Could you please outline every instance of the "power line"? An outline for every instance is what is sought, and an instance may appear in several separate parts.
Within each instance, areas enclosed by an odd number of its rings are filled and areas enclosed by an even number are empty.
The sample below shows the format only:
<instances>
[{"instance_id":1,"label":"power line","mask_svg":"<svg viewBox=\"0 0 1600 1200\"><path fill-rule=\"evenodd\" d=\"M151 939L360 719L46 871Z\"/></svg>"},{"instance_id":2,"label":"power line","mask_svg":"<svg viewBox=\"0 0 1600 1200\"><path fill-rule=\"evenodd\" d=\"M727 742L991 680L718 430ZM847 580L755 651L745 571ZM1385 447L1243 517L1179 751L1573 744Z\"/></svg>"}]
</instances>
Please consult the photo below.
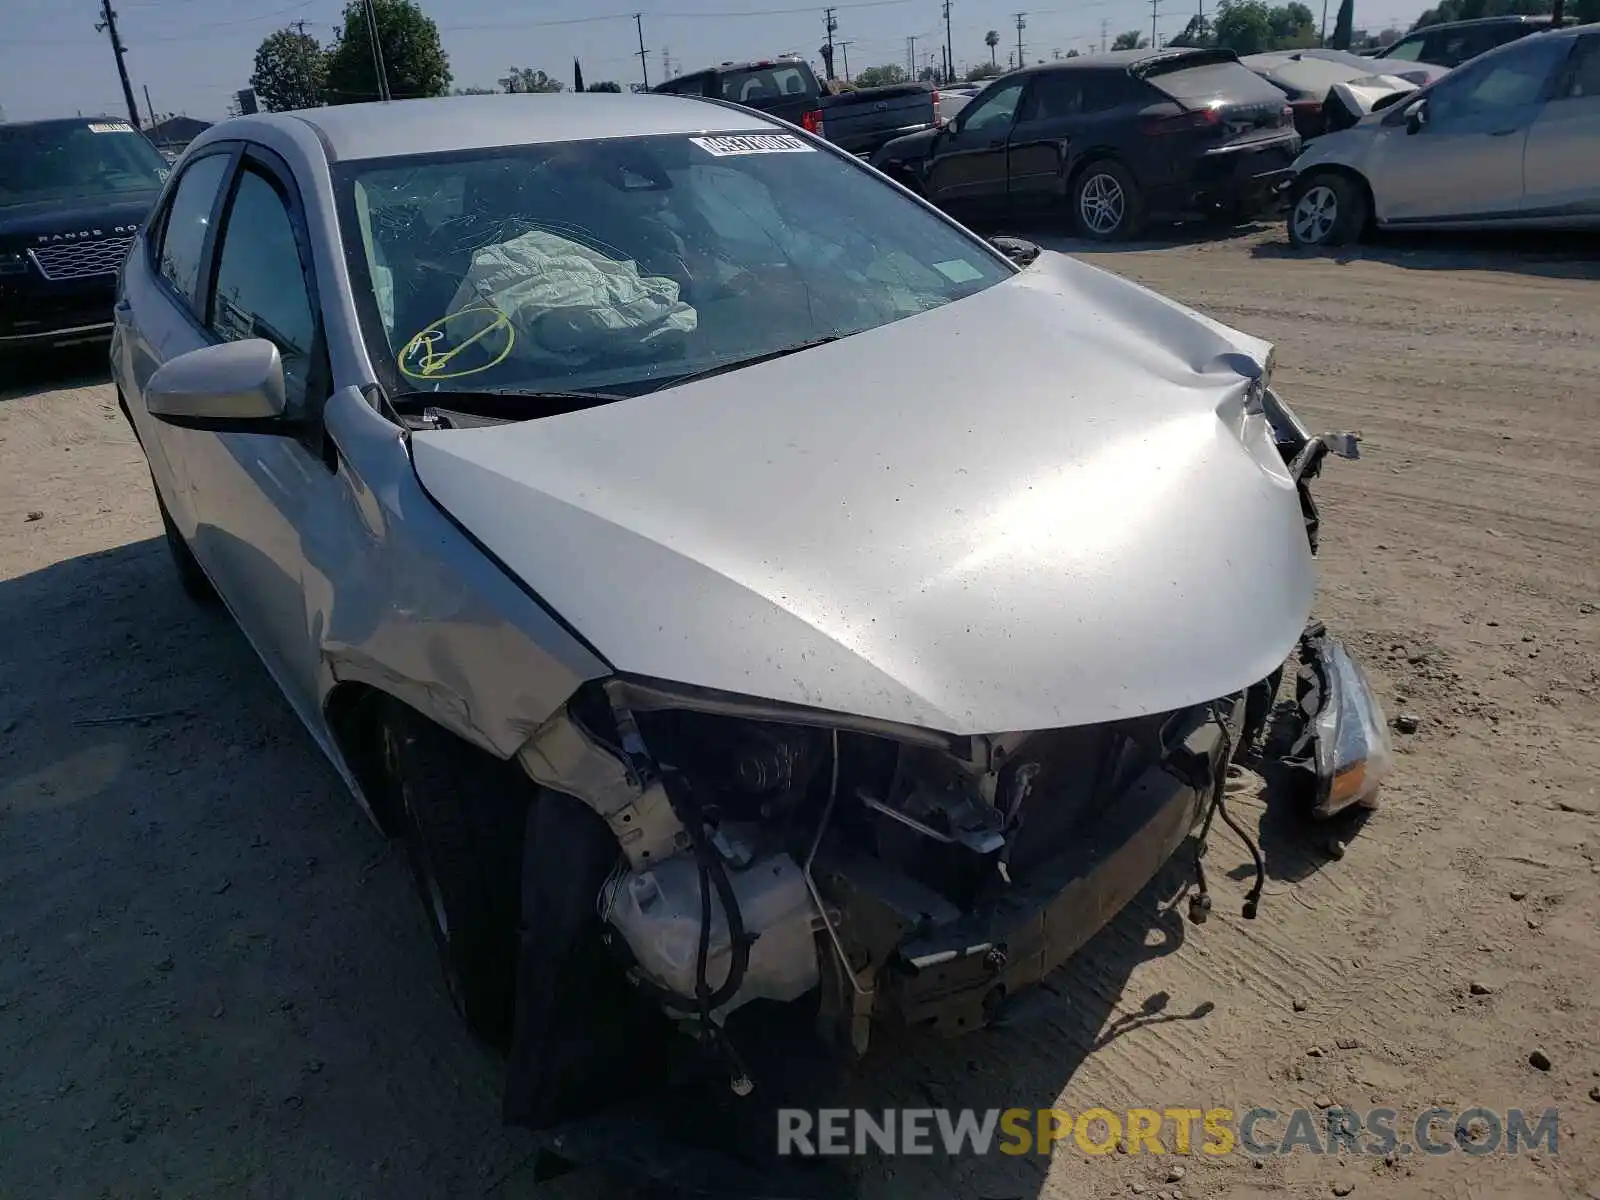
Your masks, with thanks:
<instances>
[{"instance_id":1,"label":"power line","mask_svg":"<svg viewBox=\"0 0 1600 1200\"><path fill-rule=\"evenodd\" d=\"M640 62L644 90L649 90L648 78L647 55L642 32L642 13L634 12L633 17L636 27L639 48L638 57Z\"/></svg>"},{"instance_id":2,"label":"power line","mask_svg":"<svg viewBox=\"0 0 1600 1200\"><path fill-rule=\"evenodd\" d=\"M108 32L130 120L135 128L139 128L142 123L127 71L125 60L126 49L121 40L116 23L116 15L110 4L110 0L101 0L101 11L102 19L96 26L96 32Z\"/></svg>"},{"instance_id":3,"label":"power line","mask_svg":"<svg viewBox=\"0 0 1600 1200\"><path fill-rule=\"evenodd\" d=\"M951 32L951 0L944 0L943 7L943 14L945 23L946 39L945 53L946 61L946 83L954 83L953 43Z\"/></svg>"}]
</instances>

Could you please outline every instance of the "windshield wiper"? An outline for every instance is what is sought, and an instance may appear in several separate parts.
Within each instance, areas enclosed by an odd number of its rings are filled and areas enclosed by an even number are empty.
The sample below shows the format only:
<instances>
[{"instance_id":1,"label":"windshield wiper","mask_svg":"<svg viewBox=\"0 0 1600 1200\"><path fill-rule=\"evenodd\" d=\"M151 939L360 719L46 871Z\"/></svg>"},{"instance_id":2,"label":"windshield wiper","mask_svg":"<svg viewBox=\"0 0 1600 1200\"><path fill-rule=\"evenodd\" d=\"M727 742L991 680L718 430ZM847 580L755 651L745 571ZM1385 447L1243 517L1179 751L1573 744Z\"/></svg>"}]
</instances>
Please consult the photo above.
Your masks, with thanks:
<instances>
[{"instance_id":1,"label":"windshield wiper","mask_svg":"<svg viewBox=\"0 0 1600 1200\"><path fill-rule=\"evenodd\" d=\"M389 402L397 413L427 419L432 414L457 428L462 422L452 420L452 414L484 418L490 423L507 423L563 414L630 398L620 393L573 390L525 390L512 387L498 387L472 390L406 391L393 396Z\"/></svg>"},{"instance_id":2,"label":"windshield wiper","mask_svg":"<svg viewBox=\"0 0 1600 1200\"><path fill-rule=\"evenodd\" d=\"M536 390L511 387L496 387L461 390L444 390L434 391L414 390L397 393L390 402L397 406L405 405L456 407L471 403L477 398L489 398L493 400L514 399L527 401L605 403L628 399L627 394L579 390Z\"/></svg>"},{"instance_id":3,"label":"windshield wiper","mask_svg":"<svg viewBox=\"0 0 1600 1200\"><path fill-rule=\"evenodd\" d=\"M832 334L788 345L742 358L731 360L688 374L671 378L662 384L660 390L700 380L779 358L840 340L843 335Z\"/></svg>"}]
</instances>

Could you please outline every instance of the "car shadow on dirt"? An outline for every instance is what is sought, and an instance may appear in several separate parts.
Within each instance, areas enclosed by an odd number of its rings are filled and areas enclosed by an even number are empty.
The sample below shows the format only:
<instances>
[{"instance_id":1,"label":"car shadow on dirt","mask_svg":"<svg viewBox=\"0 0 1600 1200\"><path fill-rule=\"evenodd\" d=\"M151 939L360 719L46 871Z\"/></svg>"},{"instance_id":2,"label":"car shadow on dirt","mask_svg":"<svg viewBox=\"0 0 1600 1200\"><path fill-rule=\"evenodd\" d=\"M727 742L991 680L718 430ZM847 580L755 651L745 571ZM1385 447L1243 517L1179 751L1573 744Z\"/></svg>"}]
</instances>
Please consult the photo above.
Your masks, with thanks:
<instances>
[{"instance_id":1,"label":"car shadow on dirt","mask_svg":"<svg viewBox=\"0 0 1600 1200\"><path fill-rule=\"evenodd\" d=\"M1259 259L1318 259L1342 265L1360 262L1379 262L1411 270L1438 271L1492 271L1561 279L1600 279L1600 233L1513 231L1467 232L1377 232L1358 244L1322 250L1303 249L1290 244L1285 236L1252 247L1252 257Z\"/></svg>"},{"instance_id":2,"label":"car shadow on dirt","mask_svg":"<svg viewBox=\"0 0 1600 1200\"><path fill-rule=\"evenodd\" d=\"M1041 1195L1049 1153L837 1158L807 1165L777 1158L778 1108L1026 1110L1052 1109L1088 1059L1155 1025L1205 1020L1215 1004L1208 975L1188 974L1182 991L1130 991L1136 970L1181 949L1192 856L1186 847L1062 969L1003 1009L992 1028L957 1039L880 1026L865 1060L846 1062L783 1017L752 1007L734 1030L756 1089L741 1099L715 1071L556 1133L537 1136L499 1125L496 1068L456 1022L402 861L365 822L229 619L183 598L158 537L58 563L0 584L0 636L15 649L0 668L0 865L15 953L0 953L1 1072L39 1130L8 1168L29 1194L58 1194L65 1177L95 1188L233 1193L439 1195L519 1192L546 1171L548 1148L595 1174L624 1183L637 1196ZM1219 871L1237 857L1215 851Z\"/></svg>"},{"instance_id":3,"label":"car shadow on dirt","mask_svg":"<svg viewBox=\"0 0 1600 1200\"><path fill-rule=\"evenodd\" d=\"M98 342L52 350L13 355L0 359L0 403L63 389L103 384L110 381L106 342Z\"/></svg>"}]
</instances>

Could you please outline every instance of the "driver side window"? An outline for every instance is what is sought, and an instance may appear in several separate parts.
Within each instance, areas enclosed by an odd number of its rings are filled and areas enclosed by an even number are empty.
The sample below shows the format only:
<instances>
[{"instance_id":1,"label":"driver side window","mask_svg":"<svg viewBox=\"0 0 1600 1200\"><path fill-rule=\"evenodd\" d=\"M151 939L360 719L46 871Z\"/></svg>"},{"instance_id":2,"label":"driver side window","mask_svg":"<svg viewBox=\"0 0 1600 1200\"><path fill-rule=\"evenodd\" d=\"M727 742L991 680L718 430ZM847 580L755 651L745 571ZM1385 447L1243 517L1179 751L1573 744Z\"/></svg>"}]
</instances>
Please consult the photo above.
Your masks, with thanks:
<instances>
[{"instance_id":1,"label":"driver side window","mask_svg":"<svg viewBox=\"0 0 1600 1200\"><path fill-rule=\"evenodd\" d=\"M1024 81L1019 80L1000 87L979 99L962 115L961 132L982 131L998 132L1011 124L1024 87Z\"/></svg>"},{"instance_id":2,"label":"driver side window","mask_svg":"<svg viewBox=\"0 0 1600 1200\"><path fill-rule=\"evenodd\" d=\"M1507 114L1541 99L1550 76L1564 61L1573 43L1564 39L1551 40L1532 38L1518 43L1512 48L1464 68L1435 87L1429 102L1429 123L1459 120L1481 115Z\"/></svg>"}]
</instances>

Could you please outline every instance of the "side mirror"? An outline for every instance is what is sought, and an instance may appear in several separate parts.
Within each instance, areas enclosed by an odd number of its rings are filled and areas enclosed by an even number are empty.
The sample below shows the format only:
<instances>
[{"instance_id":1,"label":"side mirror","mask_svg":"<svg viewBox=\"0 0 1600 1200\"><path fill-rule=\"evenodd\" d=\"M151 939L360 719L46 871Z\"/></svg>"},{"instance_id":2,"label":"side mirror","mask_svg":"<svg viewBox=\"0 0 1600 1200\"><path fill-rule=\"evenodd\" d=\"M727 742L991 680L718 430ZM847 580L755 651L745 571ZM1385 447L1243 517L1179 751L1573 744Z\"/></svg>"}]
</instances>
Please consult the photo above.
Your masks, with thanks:
<instances>
[{"instance_id":1,"label":"side mirror","mask_svg":"<svg viewBox=\"0 0 1600 1200\"><path fill-rule=\"evenodd\" d=\"M145 387L145 404L152 416L175 425L226 432L283 432L285 427L286 391L280 352L271 342L259 338L220 343L180 355L156 370Z\"/></svg>"},{"instance_id":2,"label":"side mirror","mask_svg":"<svg viewBox=\"0 0 1600 1200\"><path fill-rule=\"evenodd\" d=\"M1425 98L1416 102L1406 113L1406 129L1408 134L1416 134L1422 130L1427 122L1427 115L1428 103Z\"/></svg>"},{"instance_id":3,"label":"side mirror","mask_svg":"<svg viewBox=\"0 0 1600 1200\"><path fill-rule=\"evenodd\" d=\"M1020 267L1027 267L1039 257L1042 249L1036 244L1023 238L1001 235L990 238L991 245Z\"/></svg>"}]
</instances>

